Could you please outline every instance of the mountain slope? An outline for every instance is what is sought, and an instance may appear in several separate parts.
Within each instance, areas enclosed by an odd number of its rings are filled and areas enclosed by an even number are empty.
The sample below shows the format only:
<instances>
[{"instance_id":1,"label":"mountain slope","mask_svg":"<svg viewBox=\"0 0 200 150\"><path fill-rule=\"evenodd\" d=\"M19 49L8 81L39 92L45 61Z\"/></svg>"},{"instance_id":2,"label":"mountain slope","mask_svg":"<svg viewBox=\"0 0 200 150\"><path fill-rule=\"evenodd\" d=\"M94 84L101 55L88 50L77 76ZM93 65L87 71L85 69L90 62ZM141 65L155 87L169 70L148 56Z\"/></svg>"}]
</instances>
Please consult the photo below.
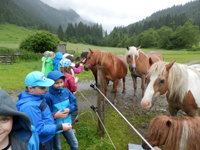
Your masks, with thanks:
<instances>
[{"instance_id":1,"label":"mountain slope","mask_svg":"<svg viewBox=\"0 0 200 150\"><path fill-rule=\"evenodd\" d=\"M139 21L135 23L133 23L129 25L128 26L138 23L144 24L143 23L146 21L154 20L158 20L163 16L167 16L168 14L173 15L171 16L182 14L180 13L185 13L188 18L195 19L196 22L197 16L199 15L200 11L200 0L195 0L197 1L192 1L187 3L183 5L179 5L175 6L175 5L170 8L167 8L163 10L158 11L152 14L148 17L147 17L141 21Z\"/></svg>"},{"instance_id":2,"label":"mountain slope","mask_svg":"<svg viewBox=\"0 0 200 150\"><path fill-rule=\"evenodd\" d=\"M42 21L42 20L34 16L34 15L22 8L11 0L1 0L0 11L0 16L4 18L5 22L7 22L19 25L20 26L31 26L38 25L43 22Z\"/></svg>"},{"instance_id":3,"label":"mountain slope","mask_svg":"<svg viewBox=\"0 0 200 150\"><path fill-rule=\"evenodd\" d=\"M45 4L39 0L13 0L13 1L24 9L30 12L36 16L38 18L48 23L57 27L60 25L64 28L62 29L66 29L68 23L74 23L72 24L78 23L81 21L86 24L90 25L91 23L84 20L72 9L66 10L58 10L49 6Z\"/></svg>"}]
</instances>

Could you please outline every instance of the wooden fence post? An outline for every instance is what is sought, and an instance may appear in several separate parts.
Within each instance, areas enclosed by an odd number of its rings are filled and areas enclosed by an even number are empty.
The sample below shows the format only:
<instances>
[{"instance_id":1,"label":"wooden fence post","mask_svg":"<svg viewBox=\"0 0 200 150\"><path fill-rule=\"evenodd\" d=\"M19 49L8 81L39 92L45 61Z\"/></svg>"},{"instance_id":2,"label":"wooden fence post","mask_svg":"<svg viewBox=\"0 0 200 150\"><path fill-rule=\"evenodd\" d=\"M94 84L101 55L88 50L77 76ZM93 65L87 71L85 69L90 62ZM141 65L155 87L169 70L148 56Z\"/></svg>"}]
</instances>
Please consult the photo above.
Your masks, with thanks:
<instances>
[{"instance_id":1,"label":"wooden fence post","mask_svg":"<svg viewBox=\"0 0 200 150\"><path fill-rule=\"evenodd\" d=\"M97 98L98 96L97 106L98 110L98 114L103 124L104 124L104 98L101 93L98 92ZM104 71L104 67L98 67L97 70L97 81L98 79L97 83L98 82L97 86L102 93L105 94L104 85L104 79L103 75ZM105 136L104 135L104 129L99 119L98 121L98 132L101 137Z\"/></svg>"}]
</instances>

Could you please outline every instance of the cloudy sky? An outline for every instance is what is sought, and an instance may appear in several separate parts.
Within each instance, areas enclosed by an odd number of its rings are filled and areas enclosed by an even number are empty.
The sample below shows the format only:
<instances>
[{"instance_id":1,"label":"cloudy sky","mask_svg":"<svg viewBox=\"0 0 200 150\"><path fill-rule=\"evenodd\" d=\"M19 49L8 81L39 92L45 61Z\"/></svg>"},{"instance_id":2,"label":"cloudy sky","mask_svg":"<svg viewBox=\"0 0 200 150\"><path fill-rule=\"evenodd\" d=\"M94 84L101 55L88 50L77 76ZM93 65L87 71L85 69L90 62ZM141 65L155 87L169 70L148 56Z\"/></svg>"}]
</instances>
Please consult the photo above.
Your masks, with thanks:
<instances>
[{"instance_id":1,"label":"cloudy sky","mask_svg":"<svg viewBox=\"0 0 200 150\"><path fill-rule=\"evenodd\" d=\"M160 10L171 7L175 5L183 5L188 2L193 1L191 0L40 0L43 2L54 8L59 9L66 9L70 8L74 10L85 20L92 21L92 22L101 24L104 30L107 30L108 34L115 27L122 26L126 26L132 23L134 23L143 19L144 19L149 16L153 13Z\"/></svg>"}]
</instances>

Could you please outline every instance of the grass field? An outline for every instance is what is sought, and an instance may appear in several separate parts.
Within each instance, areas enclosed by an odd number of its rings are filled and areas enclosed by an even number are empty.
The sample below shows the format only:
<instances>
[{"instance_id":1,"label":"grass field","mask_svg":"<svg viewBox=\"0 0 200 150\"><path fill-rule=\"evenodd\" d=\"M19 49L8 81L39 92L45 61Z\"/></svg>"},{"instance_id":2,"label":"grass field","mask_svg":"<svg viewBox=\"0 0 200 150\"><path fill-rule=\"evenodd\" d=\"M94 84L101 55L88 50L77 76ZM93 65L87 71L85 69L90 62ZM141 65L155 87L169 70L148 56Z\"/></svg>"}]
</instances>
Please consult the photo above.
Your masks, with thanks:
<instances>
[{"instance_id":1,"label":"grass field","mask_svg":"<svg viewBox=\"0 0 200 150\"><path fill-rule=\"evenodd\" d=\"M28 28L21 27L11 24L6 23L4 24L0 24L0 47L17 48L19 47L19 43L26 37L27 37L28 34L33 34L35 31L27 29Z\"/></svg>"},{"instance_id":2,"label":"grass field","mask_svg":"<svg viewBox=\"0 0 200 150\"><path fill-rule=\"evenodd\" d=\"M76 127L77 131L78 131L76 135L79 142L79 150L113 150L112 144L111 144L107 135L104 137L99 137L97 131L97 119L94 113L89 110L84 111L79 113L80 119L79 117L80 123ZM42 65L41 60L29 62L18 59L11 65L0 65L0 88L8 91L25 88L24 80L27 74L32 71L39 70L40 72ZM128 125L124 123L123 119L113 109L109 109L105 108L105 123L107 128L111 134L112 139L116 146L117 150L123 150L127 149L127 142L136 143L141 143L141 139L132 131ZM9 24L0 24L0 47L6 47L14 49L17 49L22 39L28 35L34 33L34 31L21 27ZM163 54L165 61L171 61L175 60L179 63L184 63L200 59L200 51L192 51L180 50L178 51L154 49L145 49L141 48L145 53L151 51L157 51ZM89 48L94 49L98 49L108 51L112 53L125 55L126 51L126 48L122 48L102 47L90 45L83 44L79 44L67 43L67 50L76 50L75 56L79 56L82 51L88 51ZM147 119L139 115L135 118L132 118L132 121L138 125L144 123L148 123L152 117L150 113ZM91 71L87 72L83 70L80 74L76 75L81 80L89 79L93 78ZM63 147L62 150L70 150L65 141L62 137L62 143ZM91 93L83 93L87 95Z\"/></svg>"}]
</instances>

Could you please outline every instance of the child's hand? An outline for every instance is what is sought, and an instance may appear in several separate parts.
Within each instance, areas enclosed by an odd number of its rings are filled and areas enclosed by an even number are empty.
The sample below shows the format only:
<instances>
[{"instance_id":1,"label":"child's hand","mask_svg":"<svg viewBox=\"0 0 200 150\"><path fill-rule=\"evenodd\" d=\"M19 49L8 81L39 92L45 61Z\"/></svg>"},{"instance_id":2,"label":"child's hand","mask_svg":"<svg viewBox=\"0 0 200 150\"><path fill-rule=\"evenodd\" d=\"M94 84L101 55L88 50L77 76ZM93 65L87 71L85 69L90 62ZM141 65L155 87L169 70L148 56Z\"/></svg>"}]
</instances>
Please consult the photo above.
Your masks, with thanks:
<instances>
[{"instance_id":1,"label":"child's hand","mask_svg":"<svg viewBox=\"0 0 200 150\"><path fill-rule=\"evenodd\" d=\"M63 112L61 112L62 109L59 110L59 111L54 114L54 118L57 118L55 119L60 118L66 118L68 116L68 112L66 115L65 111Z\"/></svg>"},{"instance_id":2,"label":"child's hand","mask_svg":"<svg viewBox=\"0 0 200 150\"><path fill-rule=\"evenodd\" d=\"M75 84L76 83L77 83L79 79L78 77L74 77Z\"/></svg>"},{"instance_id":3,"label":"child's hand","mask_svg":"<svg viewBox=\"0 0 200 150\"><path fill-rule=\"evenodd\" d=\"M84 64L86 60L86 59L85 57L82 61Z\"/></svg>"},{"instance_id":4,"label":"child's hand","mask_svg":"<svg viewBox=\"0 0 200 150\"><path fill-rule=\"evenodd\" d=\"M67 131L71 129L72 129L72 127L70 123L63 123L62 125L63 131Z\"/></svg>"},{"instance_id":5,"label":"child's hand","mask_svg":"<svg viewBox=\"0 0 200 150\"><path fill-rule=\"evenodd\" d=\"M64 111L67 115L70 111L70 109L69 108L65 108Z\"/></svg>"}]
</instances>

